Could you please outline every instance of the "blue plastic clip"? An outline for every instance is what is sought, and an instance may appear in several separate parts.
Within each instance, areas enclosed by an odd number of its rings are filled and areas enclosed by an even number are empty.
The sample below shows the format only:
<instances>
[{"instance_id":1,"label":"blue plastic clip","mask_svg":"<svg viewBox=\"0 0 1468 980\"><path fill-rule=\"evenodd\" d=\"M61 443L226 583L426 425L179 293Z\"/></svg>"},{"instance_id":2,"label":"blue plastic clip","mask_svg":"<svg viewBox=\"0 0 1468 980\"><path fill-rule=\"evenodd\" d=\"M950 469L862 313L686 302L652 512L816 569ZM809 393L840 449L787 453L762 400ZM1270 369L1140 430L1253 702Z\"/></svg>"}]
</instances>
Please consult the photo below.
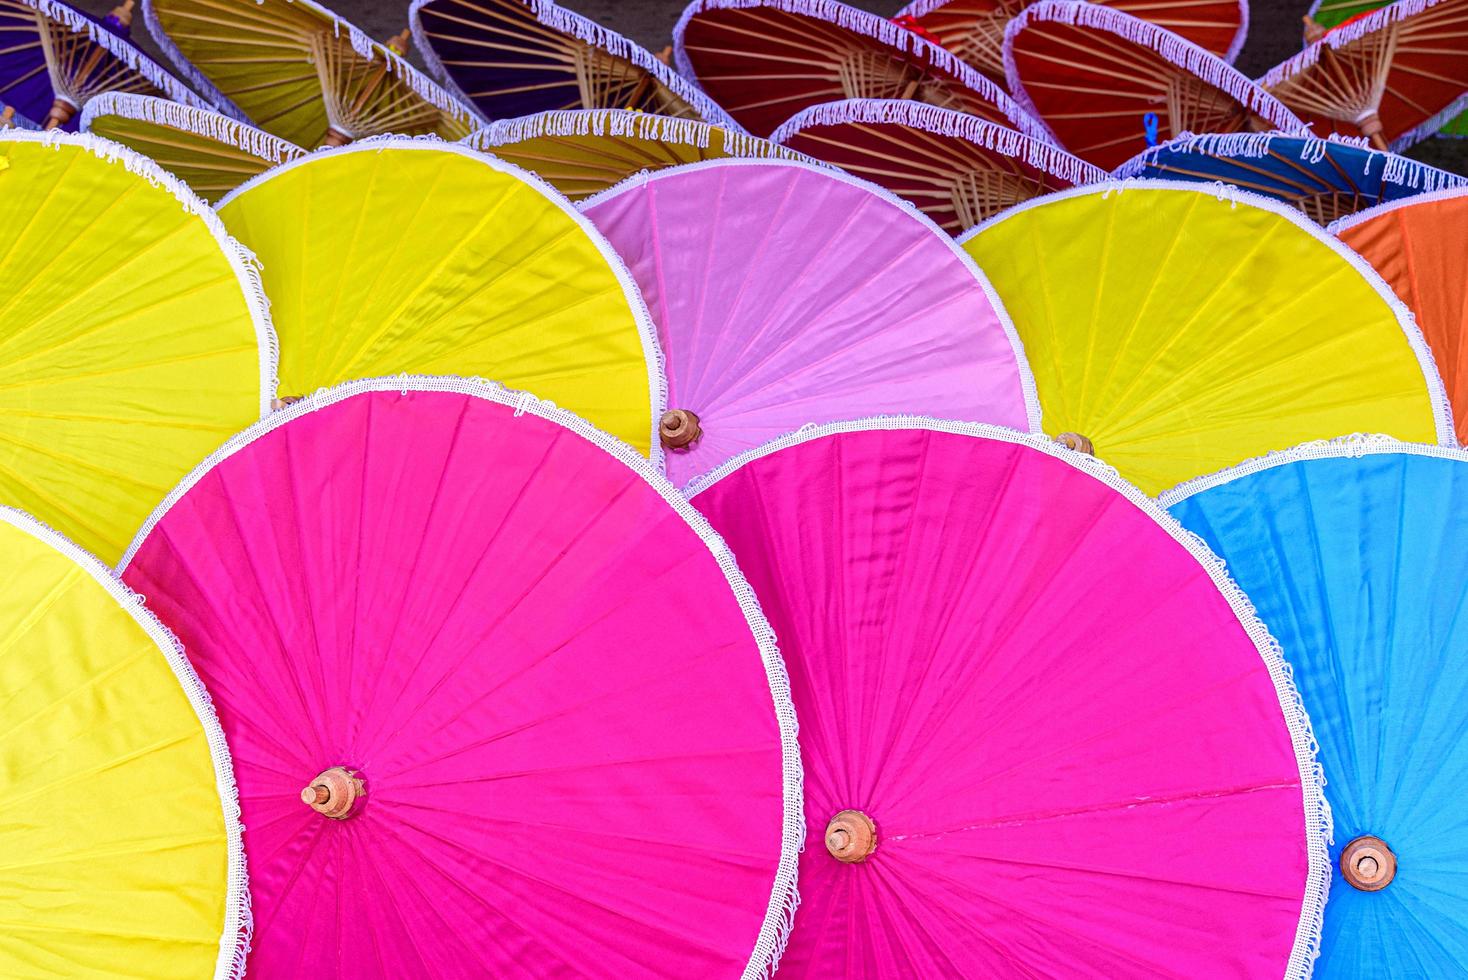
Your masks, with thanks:
<instances>
[{"instance_id":1,"label":"blue plastic clip","mask_svg":"<svg viewBox=\"0 0 1468 980\"><path fill-rule=\"evenodd\" d=\"M1144 130L1146 143L1148 147L1155 147L1158 143L1159 129L1159 115L1154 112L1147 112L1143 118Z\"/></svg>"}]
</instances>

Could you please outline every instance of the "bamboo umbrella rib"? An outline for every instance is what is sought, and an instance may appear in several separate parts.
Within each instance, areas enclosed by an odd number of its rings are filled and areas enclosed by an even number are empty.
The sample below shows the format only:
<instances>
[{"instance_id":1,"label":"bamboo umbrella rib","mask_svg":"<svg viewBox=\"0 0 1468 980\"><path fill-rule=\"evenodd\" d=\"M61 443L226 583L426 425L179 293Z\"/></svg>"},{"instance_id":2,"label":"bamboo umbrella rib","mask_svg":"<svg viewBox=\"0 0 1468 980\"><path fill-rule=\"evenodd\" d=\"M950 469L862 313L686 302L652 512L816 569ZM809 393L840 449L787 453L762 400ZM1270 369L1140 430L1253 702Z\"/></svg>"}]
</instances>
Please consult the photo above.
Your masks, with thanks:
<instances>
[{"instance_id":1,"label":"bamboo umbrella rib","mask_svg":"<svg viewBox=\"0 0 1468 980\"><path fill-rule=\"evenodd\" d=\"M545 38L558 44L565 44L565 38L558 32L544 25L531 15L521 17L508 14L502 8L488 7L462 0L452 0L456 4L480 14L483 19L473 19L458 17L447 13L436 7L427 9L424 15L456 20L462 23L483 26L484 20L495 21L511 25L511 29L504 32L513 37L521 37L527 33Z\"/></svg>"}]
</instances>

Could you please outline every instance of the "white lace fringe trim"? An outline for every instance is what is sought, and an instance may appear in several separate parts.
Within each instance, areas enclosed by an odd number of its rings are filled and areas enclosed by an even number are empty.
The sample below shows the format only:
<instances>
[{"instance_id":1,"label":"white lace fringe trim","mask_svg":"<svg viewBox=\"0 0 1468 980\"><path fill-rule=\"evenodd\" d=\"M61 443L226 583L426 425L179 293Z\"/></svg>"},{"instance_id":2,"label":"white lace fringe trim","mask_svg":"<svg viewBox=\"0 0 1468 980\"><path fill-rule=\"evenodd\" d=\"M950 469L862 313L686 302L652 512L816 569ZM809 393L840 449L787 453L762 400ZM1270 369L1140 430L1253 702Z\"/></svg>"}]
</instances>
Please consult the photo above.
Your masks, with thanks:
<instances>
[{"instance_id":1,"label":"white lace fringe trim","mask_svg":"<svg viewBox=\"0 0 1468 980\"><path fill-rule=\"evenodd\" d=\"M1419 14L1445 0L1397 0L1351 23L1335 28L1294 56L1276 66L1259 79L1259 84L1266 88L1272 88L1284 81L1314 66L1325 48L1337 49L1348 45L1367 35Z\"/></svg>"},{"instance_id":2,"label":"white lace fringe trim","mask_svg":"<svg viewBox=\"0 0 1468 980\"><path fill-rule=\"evenodd\" d=\"M90 101L82 110L81 128L87 130L98 117L113 116L174 129L241 150L263 161L275 164L304 155L306 150L266 132L214 111L185 105L154 97L131 93L107 92Z\"/></svg>"},{"instance_id":3,"label":"white lace fringe trim","mask_svg":"<svg viewBox=\"0 0 1468 980\"><path fill-rule=\"evenodd\" d=\"M717 145L728 156L809 160L805 155L750 134L701 121L622 109L594 109L590 110L555 110L495 121L460 141L484 152L544 137L612 137L707 149Z\"/></svg>"}]
</instances>

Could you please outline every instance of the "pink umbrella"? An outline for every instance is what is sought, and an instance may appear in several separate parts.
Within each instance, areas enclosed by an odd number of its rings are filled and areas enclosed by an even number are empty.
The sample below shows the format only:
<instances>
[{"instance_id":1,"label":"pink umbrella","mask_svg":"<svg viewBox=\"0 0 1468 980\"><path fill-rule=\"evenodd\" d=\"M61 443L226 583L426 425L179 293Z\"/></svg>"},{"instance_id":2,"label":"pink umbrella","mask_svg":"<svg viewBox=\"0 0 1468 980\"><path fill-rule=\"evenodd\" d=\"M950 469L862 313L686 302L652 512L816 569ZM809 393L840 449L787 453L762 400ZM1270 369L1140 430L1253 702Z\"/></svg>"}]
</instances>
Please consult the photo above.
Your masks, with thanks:
<instances>
[{"instance_id":1,"label":"pink umbrella","mask_svg":"<svg viewBox=\"0 0 1468 980\"><path fill-rule=\"evenodd\" d=\"M800 769L787 683L772 636L726 549L695 511L631 449L564 412L480 381L407 378L349 383L283 409L234 439L188 477L150 520L124 561L124 576L177 631L219 711L240 787L256 924L250 971L260 977L757 976L772 968L789 927L800 826Z\"/></svg>"},{"instance_id":2,"label":"pink umbrella","mask_svg":"<svg viewBox=\"0 0 1468 980\"><path fill-rule=\"evenodd\" d=\"M877 186L818 165L789 161L722 159L640 174L580 206L626 261L648 304L665 352L670 407L662 428L668 475L680 486L743 451L801 426L906 410L1034 430L1040 419L1034 384L1012 324L985 277L961 248L916 208Z\"/></svg>"},{"instance_id":3,"label":"pink umbrella","mask_svg":"<svg viewBox=\"0 0 1468 980\"><path fill-rule=\"evenodd\" d=\"M800 859L801 905L781 976L1304 977L1318 946L1328 870L1329 817L1309 724L1276 645L1219 561L1154 503L1096 461L1040 438L1002 429L904 417L834 425L801 432L736 459L693 487L694 503L735 550L781 639L800 721L809 845Z\"/></svg>"}]
</instances>

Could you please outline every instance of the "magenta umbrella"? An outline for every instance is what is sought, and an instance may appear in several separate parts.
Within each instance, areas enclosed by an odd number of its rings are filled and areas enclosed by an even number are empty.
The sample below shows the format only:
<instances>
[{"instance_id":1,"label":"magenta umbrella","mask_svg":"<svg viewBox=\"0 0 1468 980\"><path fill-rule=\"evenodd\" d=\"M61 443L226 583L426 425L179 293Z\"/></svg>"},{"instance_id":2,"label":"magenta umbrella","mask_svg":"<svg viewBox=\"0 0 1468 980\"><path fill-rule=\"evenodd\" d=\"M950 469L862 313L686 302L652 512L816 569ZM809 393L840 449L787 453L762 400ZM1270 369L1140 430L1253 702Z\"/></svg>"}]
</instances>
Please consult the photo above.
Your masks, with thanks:
<instances>
[{"instance_id":1,"label":"magenta umbrella","mask_svg":"<svg viewBox=\"0 0 1468 980\"><path fill-rule=\"evenodd\" d=\"M1034 383L1012 324L984 275L956 243L916 208L880 187L830 168L798 162L731 158L696 163L639 175L581 204L582 209L626 261L647 302L664 350L669 391L662 432L668 475L680 486L740 453L803 425L908 411L1034 430L1040 421Z\"/></svg>"},{"instance_id":2,"label":"magenta umbrella","mask_svg":"<svg viewBox=\"0 0 1468 980\"><path fill-rule=\"evenodd\" d=\"M261 977L758 976L773 967L793 910L801 776L787 683L771 633L724 545L690 506L631 449L564 412L483 382L407 377L345 384L270 415L203 463L152 517L124 560L124 577L178 633L217 706L240 788L256 925L249 972Z\"/></svg>"},{"instance_id":3,"label":"magenta umbrella","mask_svg":"<svg viewBox=\"0 0 1468 980\"><path fill-rule=\"evenodd\" d=\"M1092 458L1011 430L906 417L814 427L740 457L691 488L694 502L738 555L780 638L801 723L808 845L800 860L801 903L781 976L961 977L1304 977L1318 947L1328 870L1329 817L1309 724L1277 646L1216 558L1153 502Z\"/></svg>"}]
</instances>

